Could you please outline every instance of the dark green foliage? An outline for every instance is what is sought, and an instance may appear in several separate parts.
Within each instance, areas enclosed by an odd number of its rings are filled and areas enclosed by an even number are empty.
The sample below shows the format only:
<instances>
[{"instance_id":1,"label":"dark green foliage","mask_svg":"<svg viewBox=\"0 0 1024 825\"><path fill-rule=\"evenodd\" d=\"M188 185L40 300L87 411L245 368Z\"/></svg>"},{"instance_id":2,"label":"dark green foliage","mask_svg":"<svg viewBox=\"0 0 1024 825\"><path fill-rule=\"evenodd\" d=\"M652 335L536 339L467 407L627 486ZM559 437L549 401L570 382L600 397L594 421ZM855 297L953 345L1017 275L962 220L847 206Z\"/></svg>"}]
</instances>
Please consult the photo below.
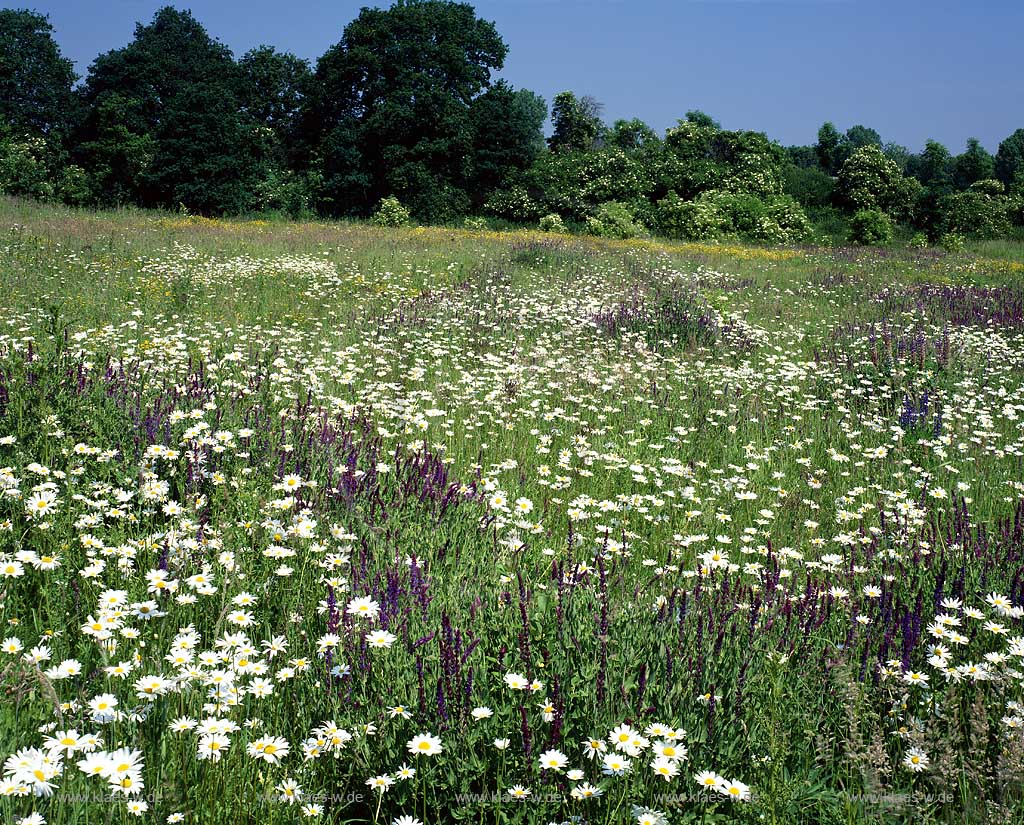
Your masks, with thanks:
<instances>
[{"instance_id":1,"label":"dark green foliage","mask_svg":"<svg viewBox=\"0 0 1024 825\"><path fill-rule=\"evenodd\" d=\"M788 165L783 168L783 192L792 197L799 203L804 206L816 207L825 206L831 203L835 189L835 180L815 166L811 167Z\"/></svg>"},{"instance_id":2,"label":"dark green foliage","mask_svg":"<svg viewBox=\"0 0 1024 825\"><path fill-rule=\"evenodd\" d=\"M959 189L964 190L979 181L993 178L995 173L993 157L985 150L977 139L972 138L967 141L967 146L965 152L954 159L952 167L953 184Z\"/></svg>"},{"instance_id":3,"label":"dark green foliage","mask_svg":"<svg viewBox=\"0 0 1024 825\"><path fill-rule=\"evenodd\" d=\"M469 207L467 160L475 139L470 109L475 97L489 87L492 71L501 69L507 50L493 24L477 18L471 5L437 0L412 0L385 10L366 8L344 29L343 38L318 61L311 97L310 140L321 160L323 179L322 203L331 213L365 213L382 197L394 193L421 219L434 221L451 219Z\"/></svg>"},{"instance_id":4,"label":"dark green foliage","mask_svg":"<svg viewBox=\"0 0 1024 825\"><path fill-rule=\"evenodd\" d=\"M872 146L881 149L883 144L879 133L874 129L860 125L854 125L848 129L841 139L837 148L835 158L837 172L850 157L858 150L867 146Z\"/></svg>"},{"instance_id":5,"label":"dark green foliage","mask_svg":"<svg viewBox=\"0 0 1024 825\"><path fill-rule=\"evenodd\" d=\"M606 145L623 150L648 149L657 146L660 140L658 136L646 123L639 119L634 118L629 120L620 119L615 121L605 137Z\"/></svg>"},{"instance_id":6,"label":"dark green foliage","mask_svg":"<svg viewBox=\"0 0 1024 825\"><path fill-rule=\"evenodd\" d=\"M472 137L471 165L469 171L469 192L474 208L480 208L491 192L517 173L526 170L544 149L543 126L547 116L547 108L543 99L529 90L515 90L502 79L472 101L469 112Z\"/></svg>"},{"instance_id":7,"label":"dark green foliage","mask_svg":"<svg viewBox=\"0 0 1024 825\"><path fill-rule=\"evenodd\" d=\"M52 27L45 16L26 10L0 9L0 129L13 136L42 135L64 131L72 110L72 87L76 79L71 61L61 56L60 51L52 36Z\"/></svg>"},{"instance_id":8,"label":"dark green foliage","mask_svg":"<svg viewBox=\"0 0 1024 825\"><path fill-rule=\"evenodd\" d=\"M1013 186L1021 179L1021 174L1024 170L1024 128L1016 130L1008 137L1000 143L995 159L995 176L1008 187Z\"/></svg>"},{"instance_id":9,"label":"dark green foliage","mask_svg":"<svg viewBox=\"0 0 1024 825\"><path fill-rule=\"evenodd\" d=\"M547 143L552 151L568 152L577 151L586 151L594 148L603 130L601 118L601 104L588 95L578 99L570 90L556 94L553 102L552 113L553 132Z\"/></svg>"},{"instance_id":10,"label":"dark green foliage","mask_svg":"<svg viewBox=\"0 0 1024 825\"><path fill-rule=\"evenodd\" d=\"M882 148L885 155L896 164L902 174L908 174L912 156L910 150L904 146L890 142L885 144Z\"/></svg>"},{"instance_id":11,"label":"dark green foliage","mask_svg":"<svg viewBox=\"0 0 1024 825\"><path fill-rule=\"evenodd\" d=\"M243 111L261 125L271 128L285 140L289 139L298 124L304 100L312 80L312 75L308 62L289 53L280 52L269 46L261 46L247 52L238 62L241 75L240 101Z\"/></svg>"},{"instance_id":12,"label":"dark green foliage","mask_svg":"<svg viewBox=\"0 0 1024 825\"><path fill-rule=\"evenodd\" d=\"M882 147L882 141L877 131L859 124L849 128L845 134L841 135L833 123L827 122L819 129L816 150L821 168L830 174L836 175L848 159L859 149L865 146Z\"/></svg>"},{"instance_id":13,"label":"dark green foliage","mask_svg":"<svg viewBox=\"0 0 1024 825\"><path fill-rule=\"evenodd\" d=\"M944 194L952 190L952 157L948 149L942 144L933 140L928 140L922 153L911 160L908 172L912 174L926 187L930 190Z\"/></svg>"},{"instance_id":14,"label":"dark green foliage","mask_svg":"<svg viewBox=\"0 0 1024 825\"><path fill-rule=\"evenodd\" d=\"M698 126L719 130L721 129L721 124L715 120L708 114L700 110L689 110L685 114L686 121L694 124Z\"/></svg>"},{"instance_id":15,"label":"dark green foliage","mask_svg":"<svg viewBox=\"0 0 1024 825\"><path fill-rule=\"evenodd\" d=\"M240 72L239 101L242 113L256 126L256 147L261 178L265 180L281 178L302 152L301 131L305 100L312 81L312 74L308 62L286 52L279 52L269 46L261 46L248 52L237 62Z\"/></svg>"},{"instance_id":16,"label":"dark green foliage","mask_svg":"<svg viewBox=\"0 0 1024 825\"><path fill-rule=\"evenodd\" d=\"M1019 195L1015 195L1007 198L1007 218L1014 227L1024 227L1024 196Z\"/></svg>"},{"instance_id":17,"label":"dark green foliage","mask_svg":"<svg viewBox=\"0 0 1024 825\"><path fill-rule=\"evenodd\" d=\"M821 170L816 147L814 146L788 146L785 150L790 164L799 168L807 168Z\"/></svg>"},{"instance_id":18,"label":"dark green foliage","mask_svg":"<svg viewBox=\"0 0 1024 825\"><path fill-rule=\"evenodd\" d=\"M105 202L132 201L144 206L175 207L181 203L196 211L211 213L240 212L248 208L256 172L255 157L259 139L253 123L240 112L242 76L227 47L211 38L191 14L166 7L159 10L149 26L137 26L134 40L127 46L99 56L91 67L81 96L89 111L78 136L80 158L95 180L95 196Z\"/></svg>"},{"instance_id":19,"label":"dark green foliage","mask_svg":"<svg viewBox=\"0 0 1024 825\"><path fill-rule=\"evenodd\" d=\"M840 134L833 123L825 122L819 130L817 143L815 147L820 167L829 174L834 174L838 168L837 155L841 138Z\"/></svg>"},{"instance_id":20,"label":"dark green foliage","mask_svg":"<svg viewBox=\"0 0 1024 825\"><path fill-rule=\"evenodd\" d=\"M850 230L849 239L852 243L877 246L886 244L891 242L893 238L893 227L892 222L888 215L880 209L861 209L855 212L850 220Z\"/></svg>"},{"instance_id":21,"label":"dark green foliage","mask_svg":"<svg viewBox=\"0 0 1024 825\"><path fill-rule=\"evenodd\" d=\"M91 110L89 120L89 139L83 140L78 153L88 167L94 199L101 204L122 204L137 200L138 188L144 174L151 166L155 153L155 137L143 131L135 132L127 125L141 121L141 101L110 92L97 99Z\"/></svg>"},{"instance_id":22,"label":"dark green foliage","mask_svg":"<svg viewBox=\"0 0 1024 825\"><path fill-rule=\"evenodd\" d=\"M996 238L1009 232L1010 224L1008 213L1010 204L1004 196L1002 184L991 179L977 182L966 191L945 196L939 202L938 213L941 217L938 222L939 235L953 233L967 237L982 238Z\"/></svg>"}]
</instances>

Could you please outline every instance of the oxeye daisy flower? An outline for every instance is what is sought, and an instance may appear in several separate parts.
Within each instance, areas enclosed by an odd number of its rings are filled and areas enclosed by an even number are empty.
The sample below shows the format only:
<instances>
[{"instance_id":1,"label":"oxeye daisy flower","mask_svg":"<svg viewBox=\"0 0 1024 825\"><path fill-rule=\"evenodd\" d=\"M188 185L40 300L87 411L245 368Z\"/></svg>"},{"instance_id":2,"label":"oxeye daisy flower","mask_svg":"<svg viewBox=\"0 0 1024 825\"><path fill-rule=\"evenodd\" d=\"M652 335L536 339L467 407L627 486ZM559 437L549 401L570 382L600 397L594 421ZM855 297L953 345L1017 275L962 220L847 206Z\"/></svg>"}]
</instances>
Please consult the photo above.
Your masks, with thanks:
<instances>
[{"instance_id":1,"label":"oxeye daisy flower","mask_svg":"<svg viewBox=\"0 0 1024 825\"><path fill-rule=\"evenodd\" d=\"M925 752L915 747L908 750L903 759L902 764L907 768L913 772L920 772L926 769L930 762L929 758Z\"/></svg>"},{"instance_id":2,"label":"oxeye daisy flower","mask_svg":"<svg viewBox=\"0 0 1024 825\"><path fill-rule=\"evenodd\" d=\"M539 758L539 763L541 768L547 770L560 771L568 761L567 755L556 749L551 749L541 754Z\"/></svg>"},{"instance_id":3,"label":"oxeye daisy flower","mask_svg":"<svg viewBox=\"0 0 1024 825\"><path fill-rule=\"evenodd\" d=\"M652 761L651 768L655 775L661 777L667 782L679 774L679 769L677 763L671 759L660 757Z\"/></svg>"},{"instance_id":4,"label":"oxeye daisy flower","mask_svg":"<svg viewBox=\"0 0 1024 825\"><path fill-rule=\"evenodd\" d=\"M510 688L514 690L524 690L528 688L530 684L528 679L518 673L510 672L505 674L504 679L505 684Z\"/></svg>"},{"instance_id":5,"label":"oxeye daisy flower","mask_svg":"<svg viewBox=\"0 0 1024 825\"><path fill-rule=\"evenodd\" d=\"M372 620L379 616L379 604L370 597L362 597L351 600L346 607L346 614Z\"/></svg>"},{"instance_id":6,"label":"oxeye daisy flower","mask_svg":"<svg viewBox=\"0 0 1024 825\"><path fill-rule=\"evenodd\" d=\"M369 647L379 649L387 649L395 642L397 637L389 632L384 630L377 630L370 633L366 636L367 643Z\"/></svg>"},{"instance_id":7,"label":"oxeye daisy flower","mask_svg":"<svg viewBox=\"0 0 1024 825\"><path fill-rule=\"evenodd\" d=\"M574 787L570 793L571 797L578 800L590 799L595 798L599 798L603 793L602 789L589 783L583 783Z\"/></svg>"},{"instance_id":8,"label":"oxeye daisy flower","mask_svg":"<svg viewBox=\"0 0 1024 825\"><path fill-rule=\"evenodd\" d=\"M367 786L381 794L385 793L394 783L394 778L386 774L384 775L379 775L369 778L364 782Z\"/></svg>"},{"instance_id":9,"label":"oxeye daisy flower","mask_svg":"<svg viewBox=\"0 0 1024 825\"><path fill-rule=\"evenodd\" d=\"M440 739L429 733L423 733L414 737L407 742L407 750L414 755L421 756L421 755L430 756L439 754L444 750Z\"/></svg>"},{"instance_id":10,"label":"oxeye daisy flower","mask_svg":"<svg viewBox=\"0 0 1024 825\"><path fill-rule=\"evenodd\" d=\"M709 790L714 790L727 781L724 778L712 771L702 771L693 776L696 782L703 787Z\"/></svg>"},{"instance_id":11,"label":"oxeye daisy flower","mask_svg":"<svg viewBox=\"0 0 1024 825\"><path fill-rule=\"evenodd\" d=\"M750 799L751 794L748 786L736 779L724 781L716 789L723 795L736 801L746 801Z\"/></svg>"},{"instance_id":12,"label":"oxeye daisy flower","mask_svg":"<svg viewBox=\"0 0 1024 825\"><path fill-rule=\"evenodd\" d=\"M632 764L630 760L616 753L607 753L602 758L602 772L606 775L612 775L617 776L625 774L630 768Z\"/></svg>"},{"instance_id":13,"label":"oxeye daisy flower","mask_svg":"<svg viewBox=\"0 0 1024 825\"><path fill-rule=\"evenodd\" d=\"M230 747L230 740L223 736L215 734L208 734L201 737L198 744L198 758L201 760L219 761L223 755Z\"/></svg>"},{"instance_id":14,"label":"oxeye daisy flower","mask_svg":"<svg viewBox=\"0 0 1024 825\"><path fill-rule=\"evenodd\" d=\"M304 791L296 780L289 778L278 783L275 788L279 794L278 799L289 804L295 804L305 796Z\"/></svg>"},{"instance_id":15,"label":"oxeye daisy flower","mask_svg":"<svg viewBox=\"0 0 1024 825\"><path fill-rule=\"evenodd\" d=\"M261 759L272 764L278 764L282 758L288 755L290 748L286 739L279 737L270 737L255 740L247 745L247 752L253 759Z\"/></svg>"}]
</instances>

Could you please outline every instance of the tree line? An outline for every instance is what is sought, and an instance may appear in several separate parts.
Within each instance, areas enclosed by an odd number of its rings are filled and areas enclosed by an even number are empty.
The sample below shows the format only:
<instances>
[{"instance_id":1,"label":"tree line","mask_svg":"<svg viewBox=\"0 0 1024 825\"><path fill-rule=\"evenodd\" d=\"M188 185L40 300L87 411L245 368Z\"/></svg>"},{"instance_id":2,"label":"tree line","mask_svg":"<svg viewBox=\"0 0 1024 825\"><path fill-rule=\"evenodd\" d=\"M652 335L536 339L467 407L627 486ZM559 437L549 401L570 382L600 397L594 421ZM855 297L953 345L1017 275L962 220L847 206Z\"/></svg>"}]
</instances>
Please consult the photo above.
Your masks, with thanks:
<instances>
[{"instance_id":1,"label":"tree line","mask_svg":"<svg viewBox=\"0 0 1024 825\"><path fill-rule=\"evenodd\" d=\"M275 211L294 216L348 216L400 221L407 213L424 222L453 222L469 215L623 237L648 232L697 241L731 236L776 243L807 241L812 237L812 219L830 212L842 216L854 240L883 243L900 223L928 237L996 237L1024 224L1024 128L1004 139L994 157L972 138L959 156L931 140L919 154L883 141L875 130L859 125L842 132L825 122L814 145L784 147L760 132L725 130L704 112L692 111L661 136L639 119L604 122L599 101L567 91L554 96L551 107L552 135L544 137L548 103L533 92L496 79L508 51L494 24L479 18L471 5L443 0L400 0L388 9L363 9L315 64L267 45L236 57L187 11L163 7L148 24L138 23L131 43L98 56L81 79L62 55L47 18L29 10L0 10L0 191L82 205L181 209L213 215Z\"/></svg>"}]
</instances>

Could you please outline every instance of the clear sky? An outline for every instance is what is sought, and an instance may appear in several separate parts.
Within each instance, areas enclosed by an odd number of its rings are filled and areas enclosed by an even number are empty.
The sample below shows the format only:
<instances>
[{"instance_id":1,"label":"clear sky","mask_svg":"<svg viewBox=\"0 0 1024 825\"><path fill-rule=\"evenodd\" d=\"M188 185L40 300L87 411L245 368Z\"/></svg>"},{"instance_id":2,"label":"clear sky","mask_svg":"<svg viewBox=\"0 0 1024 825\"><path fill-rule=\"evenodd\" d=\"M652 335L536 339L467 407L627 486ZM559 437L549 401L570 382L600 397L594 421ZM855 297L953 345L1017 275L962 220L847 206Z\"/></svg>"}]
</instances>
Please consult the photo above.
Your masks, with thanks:
<instances>
[{"instance_id":1,"label":"clear sky","mask_svg":"<svg viewBox=\"0 0 1024 825\"><path fill-rule=\"evenodd\" d=\"M958 153L968 137L977 137L992 152L1011 131L1024 126L1024 0L547 0L476 0L478 15L494 22L510 49L502 76L517 87L531 88L548 100L565 88L603 101L605 120L638 116L661 132L692 108L704 109L729 129L754 128L785 144L813 144L819 124L830 119L842 130L858 122L876 129L884 139L918 150L932 137ZM264 42L313 61L339 39L345 25L366 5L390 5L346 0L197 0L171 4L190 9L212 34L239 54ZM129 42L137 21L148 22L166 0L27 0L3 5L28 6L49 15L62 49L83 75L95 55Z\"/></svg>"}]
</instances>

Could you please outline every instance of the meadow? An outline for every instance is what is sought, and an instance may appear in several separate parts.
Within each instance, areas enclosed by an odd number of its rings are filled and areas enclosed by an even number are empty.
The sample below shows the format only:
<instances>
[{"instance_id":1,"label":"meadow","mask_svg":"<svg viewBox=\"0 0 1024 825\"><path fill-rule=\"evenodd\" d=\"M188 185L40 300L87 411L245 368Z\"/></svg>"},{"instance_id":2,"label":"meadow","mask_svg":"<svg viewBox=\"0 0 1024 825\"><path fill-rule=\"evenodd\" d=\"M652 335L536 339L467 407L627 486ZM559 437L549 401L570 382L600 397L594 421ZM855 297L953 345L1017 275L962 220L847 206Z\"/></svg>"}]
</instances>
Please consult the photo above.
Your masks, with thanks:
<instances>
[{"instance_id":1,"label":"meadow","mask_svg":"<svg viewBox=\"0 0 1024 825\"><path fill-rule=\"evenodd\" d=\"M0 201L0 815L9 823L584 823L1024 823L1024 248L1008 242L961 251L786 248L621 241L541 233L215 220L152 213L80 212L17 201Z\"/></svg>"}]
</instances>

